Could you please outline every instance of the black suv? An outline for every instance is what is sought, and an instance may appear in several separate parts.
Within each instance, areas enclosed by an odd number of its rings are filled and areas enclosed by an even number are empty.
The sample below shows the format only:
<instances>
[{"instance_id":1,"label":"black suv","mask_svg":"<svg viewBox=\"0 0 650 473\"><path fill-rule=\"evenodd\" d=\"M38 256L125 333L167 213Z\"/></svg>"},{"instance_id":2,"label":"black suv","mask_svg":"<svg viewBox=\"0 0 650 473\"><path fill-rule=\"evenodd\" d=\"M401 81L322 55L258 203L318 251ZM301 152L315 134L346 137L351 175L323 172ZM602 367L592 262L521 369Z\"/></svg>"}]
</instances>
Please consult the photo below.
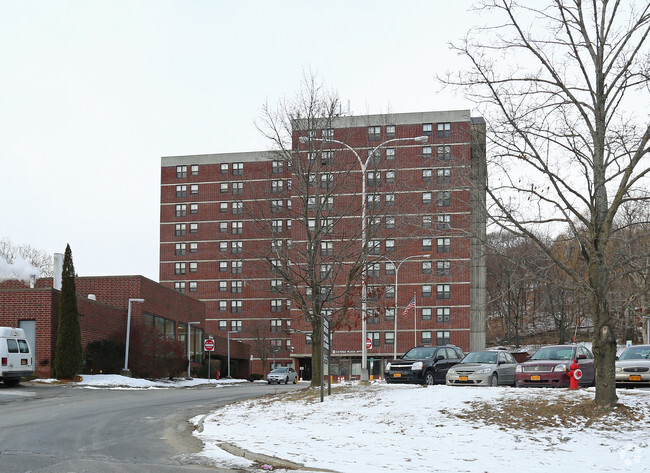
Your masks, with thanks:
<instances>
[{"instance_id":1,"label":"black suv","mask_svg":"<svg viewBox=\"0 0 650 473\"><path fill-rule=\"evenodd\" d=\"M409 383L433 385L437 383L444 384L447 371L454 365L460 362L464 355L463 351L459 347L452 345L431 347L419 346L411 349L400 358L392 361L387 364L384 372L387 383Z\"/></svg>"}]
</instances>

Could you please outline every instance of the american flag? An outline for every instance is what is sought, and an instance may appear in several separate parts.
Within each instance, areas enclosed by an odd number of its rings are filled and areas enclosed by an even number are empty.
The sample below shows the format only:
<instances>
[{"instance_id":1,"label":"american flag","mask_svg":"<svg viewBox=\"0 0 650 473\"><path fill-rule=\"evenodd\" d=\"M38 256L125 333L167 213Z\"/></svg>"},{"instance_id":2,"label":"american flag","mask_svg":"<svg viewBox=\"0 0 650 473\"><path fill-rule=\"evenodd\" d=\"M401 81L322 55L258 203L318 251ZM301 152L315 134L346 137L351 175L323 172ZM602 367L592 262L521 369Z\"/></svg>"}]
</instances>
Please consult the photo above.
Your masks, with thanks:
<instances>
[{"instance_id":1,"label":"american flag","mask_svg":"<svg viewBox=\"0 0 650 473\"><path fill-rule=\"evenodd\" d=\"M412 299L406 307L402 314L402 316L406 316L410 309L414 308L416 305L416 299L415 294Z\"/></svg>"}]
</instances>

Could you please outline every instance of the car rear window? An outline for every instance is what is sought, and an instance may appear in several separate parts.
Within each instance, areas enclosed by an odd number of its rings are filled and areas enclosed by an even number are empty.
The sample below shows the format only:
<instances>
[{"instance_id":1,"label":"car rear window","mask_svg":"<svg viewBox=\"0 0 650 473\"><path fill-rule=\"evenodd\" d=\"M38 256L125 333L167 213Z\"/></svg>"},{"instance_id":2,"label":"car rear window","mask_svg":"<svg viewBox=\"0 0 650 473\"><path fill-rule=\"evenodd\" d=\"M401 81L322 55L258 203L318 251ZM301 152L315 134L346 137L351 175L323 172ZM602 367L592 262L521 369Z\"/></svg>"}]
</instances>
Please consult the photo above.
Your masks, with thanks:
<instances>
[{"instance_id":1,"label":"car rear window","mask_svg":"<svg viewBox=\"0 0 650 473\"><path fill-rule=\"evenodd\" d=\"M19 353L18 344L16 340L12 339L7 339L8 354L9 353Z\"/></svg>"},{"instance_id":2,"label":"car rear window","mask_svg":"<svg viewBox=\"0 0 650 473\"><path fill-rule=\"evenodd\" d=\"M20 352L21 353L29 353L29 348L27 343L26 340L18 339L20 340L17 340Z\"/></svg>"}]
</instances>

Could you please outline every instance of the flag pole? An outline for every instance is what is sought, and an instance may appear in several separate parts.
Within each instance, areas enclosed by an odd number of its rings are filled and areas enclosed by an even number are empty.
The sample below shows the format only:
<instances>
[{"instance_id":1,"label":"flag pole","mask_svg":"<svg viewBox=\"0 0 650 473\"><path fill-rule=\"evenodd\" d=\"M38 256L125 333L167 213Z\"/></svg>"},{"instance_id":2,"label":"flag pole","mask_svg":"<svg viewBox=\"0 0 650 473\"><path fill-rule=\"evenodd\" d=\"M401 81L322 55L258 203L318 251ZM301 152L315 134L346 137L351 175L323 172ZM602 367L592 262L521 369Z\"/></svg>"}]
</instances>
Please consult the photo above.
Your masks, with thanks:
<instances>
[{"instance_id":1,"label":"flag pole","mask_svg":"<svg viewBox=\"0 0 650 473\"><path fill-rule=\"evenodd\" d=\"M416 301L414 307L414 346L418 346L417 339L417 307L416 294L414 291L413 300Z\"/></svg>"}]
</instances>

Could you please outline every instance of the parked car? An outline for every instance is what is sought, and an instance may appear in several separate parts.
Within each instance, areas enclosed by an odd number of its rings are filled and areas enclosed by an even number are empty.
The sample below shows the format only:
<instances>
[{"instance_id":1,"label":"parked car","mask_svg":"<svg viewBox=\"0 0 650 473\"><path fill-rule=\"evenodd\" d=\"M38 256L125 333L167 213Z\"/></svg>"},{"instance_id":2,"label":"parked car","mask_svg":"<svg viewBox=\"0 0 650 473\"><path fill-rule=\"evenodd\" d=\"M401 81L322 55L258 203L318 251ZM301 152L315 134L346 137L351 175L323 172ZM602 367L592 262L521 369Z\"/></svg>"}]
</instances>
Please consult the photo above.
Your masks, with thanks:
<instances>
[{"instance_id":1,"label":"parked car","mask_svg":"<svg viewBox=\"0 0 650 473\"><path fill-rule=\"evenodd\" d=\"M446 375L446 385L467 385L490 386L506 385L513 386L515 382L515 371L518 364L514 357L508 352L501 350L490 350L484 351L472 352L466 355L459 364L455 365L449 369Z\"/></svg>"},{"instance_id":2,"label":"parked car","mask_svg":"<svg viewBox=\"0 0 650 473\"><path fill-rule=\"evenodd\" d=\"M384 373L387 383L409 383L433 385L439 383L444 384L447 371L452 366L460 362L464 355L462 351L459 347L452 345L446 345L444 346L429 347L421 346L412 348L400 358L387 363Z\"/></svg>"},{"instance_id":3,"label":"parked car","mask_svg":"<svg viewBox=\"0 0 650 473\"><path fill-rule=\"evenodd\" d=\"M625 386L644 385L650 385L650 345L637 345L626 348L617 359L615 371L615 380L617 387Z\"/></svg>"},{"instance_id":4,"label":"parked car","mask_svg":"<svg viewBox=\"0 0 650 473\"><path fill-rule=\"evenodd\" d=\"M267 376L267 381L269 384L276 383L280 384L281 383L287 384L290 382L296 385L298 377L297 372L293 368L289 367L280 367L272 370Z\"/></svg>"},{"instance_id":5,"label":"parked car","mask_svg":"<svg viewBox=\"0 0 650 473\"><path fill-rule=\"evenodd\" d=\"M26 337L24 329L8 327L0 327L0 378L6 386L14 386L20 383L22 377L31 376L34 372L34 364L33 355Z\"/></svg>"},{"instance_id":6,"label":"parked car","mask_svg":"<svg viewBox=\"0 0 650 473\"><path fill-rule=\"evenodd\" d=\"M582 377L579 381L580 386L590 386L594 384L595 375L593 354L585 347L580 345L556 345L542 347L527 361L517 366L515 378L516 386L568 387L570 382L568 372L572 363L576 359L582 373Z\"/></svg>"}]
</instances>

